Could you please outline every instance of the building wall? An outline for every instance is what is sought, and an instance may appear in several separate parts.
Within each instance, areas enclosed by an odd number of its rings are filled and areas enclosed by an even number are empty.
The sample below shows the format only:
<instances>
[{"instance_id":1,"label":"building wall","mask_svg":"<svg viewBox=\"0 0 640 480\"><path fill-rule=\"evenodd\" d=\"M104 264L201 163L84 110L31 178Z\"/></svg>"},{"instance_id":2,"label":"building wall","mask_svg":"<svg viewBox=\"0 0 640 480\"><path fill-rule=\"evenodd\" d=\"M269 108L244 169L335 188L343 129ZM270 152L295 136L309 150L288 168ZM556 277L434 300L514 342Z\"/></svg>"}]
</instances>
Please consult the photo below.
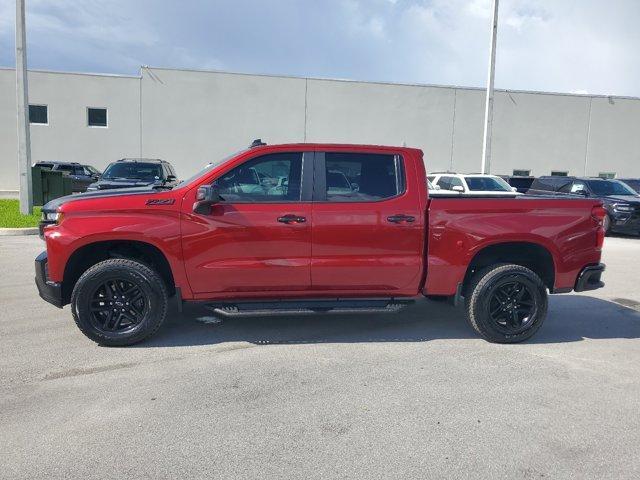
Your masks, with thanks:
<instances>
[{"instance_id":1,"label":"building wall","mask_svg":"<svg viewBox=\"0 0 640 480\"><path fill-rule=\"evenodd\" d=\"M124 156L140 156L140 78L132 77L40 72L32 71L28 74L29 88L29 104L46 104L48 108L48 125L31 125L32 162L47 160L74 161L91 164L102 170L110 161ZM0 190L16 190L18 186L16 99L14 70L0 69ZM87 107L106 107L108 111L108 127L87 127Z\"/></svg>"},{"instance_id":2,"label":"building wall","mask_svg":"<svg viewBox=\"0 0 640 480\"><path fill-rule=\"evenodd\" d=\"M172 162L180 179L188 177L213 160L222 158L249 145L252 140L259 137L272 143L304 142L305 118L305 79L284 78L218 73L153 69L142 68L142 156L162 158Z\"/></svg>"},{"instance_id":3,"label":"building wall","mask_svg":"<svg viewBox=\"0 0 640 480\"><path fill-rule=\"evenodd\" d=\"M591 109L591 125L588 144L587 175L596 175L600 172L616 172L620 178L629 177L640 177L640 99L608 98L593 98Z\"/></svg>"},{"instance_id":4,"label":"building wall","mask_svg":"<svg viewBox=\"0 0 640 480\"><path fill-rule=\"evenodd\" d=\"M432 168L447 168L451 159L454 90L445 88L319 80L309 80L307 104L307 140L314 142L335 142L416 146L423 149L425 161Z\"/></svg>"},{"instance_id":5,"label":"building wall","mask_svg":"<svg viewBox=\"0 0 640 480\"><path fill-rule=\"evenodd\" d=\"M491 170L497 173L511 173L514 168L532 169L535 175L548 174L553 170L561 170L580 175L584 174L584 167L589 117L589 98L579 96L500 92L495 99L492 163Z\"/></svg>"},{"instance_id":6,"label":"building wall","mask_svg":"<svg viewBox=\"0 0 640 480\"><path fill-rule=\"evenodd\" d=\"M151 68L142 68L140 78L30 71L30 103L49 104L49 126L31 126L33 161L57 159L90 163L101 169L110 161L127 156L160 157L173 163L180 177L186 178L207 163L247 146L252 139L261 138L269 143L316 142L372 143L422 147L429 171L450 170L473 173L480 170L485 92L480 89L297 78ZM554 169L577 175L596 175L602 172L615 172L620 176L640 176L640 99L527 92L497 91L495 100L492 173L509 174L515 169L528 169L535 175L549 174ZM0 70L0 190L17 189L18 181L16 154L15 85L14 70ZM86 127L87 106L108 107L109 127L105 129Z\"/></svg>"},{"instance_id":7,"label":"building wall","mask_svg":"<svg viewBox=\"0 0 640 480\"><path fill-rule=\"evenodd\" d=\"M203 164L246 146L251 139L259 137L270 143L309 141L326 142L366 143L415 146L423 149L429 171L450 170L478 173L481 159L485 92L481 89L296 78L195 71L143 68L142 73L142 140L144 156L159 156L175 163L181 176L187 175ZM536 175L550 174L553 169L577 175L597 175L601 172L615 172L620 176L640 176L640 99L528 92L496 91L491 172L510 175L514 169L525 169Z\"/></svg>"},{"instance_id":8,"label":"building wall","mask_svg":"<svg viewBox=\"0 0 640 480\"><path fill-rule=\"evenodd\" d=\"M17 190L19 183L19 177L17 159L17 131L16 108L16 78L14 70L0 70L0 190Z\"/></svg>"}]
</instances>

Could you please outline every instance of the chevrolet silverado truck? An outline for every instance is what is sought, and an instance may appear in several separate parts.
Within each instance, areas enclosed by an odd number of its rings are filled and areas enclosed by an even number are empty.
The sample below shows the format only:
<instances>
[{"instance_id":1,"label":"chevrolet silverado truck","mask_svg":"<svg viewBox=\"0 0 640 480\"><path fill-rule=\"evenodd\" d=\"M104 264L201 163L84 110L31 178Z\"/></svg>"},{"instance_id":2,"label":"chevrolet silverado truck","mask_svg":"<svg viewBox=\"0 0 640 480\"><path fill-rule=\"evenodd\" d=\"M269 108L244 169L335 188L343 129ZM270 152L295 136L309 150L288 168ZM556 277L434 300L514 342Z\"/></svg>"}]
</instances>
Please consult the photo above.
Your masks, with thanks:
<instances>
[{"instance_id":1,"label":"chevrolet silverado truck","mask_svg":"<svg viewBox=\"0 0 640 480\"><path fill-rule=\"evenodd\" d=\"M325 144L266 145L257 140L251 147L204 168L201 172L173 187L159 186L90 192L54 200L44 206L41 233L47 249L35 259L36 282L41 298L60 308L68 304L78 328L93 341L108 346L130 345L148 338L160 328L167 315L169 298L175 296L179 310L185 301L203 303L220 315L228 317L329 312L396 312L422 296L452 300L453 304L464 304L469 323L478 334L491 342L510 343L526 340L540 328L547 314L548 294L601 288L604 265L600 263L606 213L600 201L587 198L553 198L520 196L512 198L429 197L422 150L403 147Z\"/></svg>"}]
</instances>

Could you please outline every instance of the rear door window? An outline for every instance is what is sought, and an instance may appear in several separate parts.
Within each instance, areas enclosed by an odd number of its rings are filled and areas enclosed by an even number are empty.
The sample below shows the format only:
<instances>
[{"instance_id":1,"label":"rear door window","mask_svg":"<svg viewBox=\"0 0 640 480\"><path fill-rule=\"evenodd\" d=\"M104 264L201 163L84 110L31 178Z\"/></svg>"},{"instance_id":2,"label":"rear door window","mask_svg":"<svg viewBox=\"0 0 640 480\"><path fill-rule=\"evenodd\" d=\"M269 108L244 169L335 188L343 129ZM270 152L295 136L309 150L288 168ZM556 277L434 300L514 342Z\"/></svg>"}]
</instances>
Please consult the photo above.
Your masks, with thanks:
<instances>
[{"instance_id":1,"label":"rear door window","mask_svg":"<svg viewBox=\"0 0 640 480\"><path fill-rule=\"evenodd\" d=\"M326 152L324 156L324 166L325 182L324 194L326 201L335 202L360 202L379 201L397 196L405 191L405 180L402 159L399 155L358 153Z\"/></svg>"},{"instance_id":2,"label":"rear door window","mask_svg":"<svg viewBox=\"0 0 640 480\"><path fill-rule=\"evenodd\" d=\"M457 186L464 188L464 187L463 183L461 179L457 177L449 177L451 178L450 182L450 186L449 189L453 189L451 188Z\"/></svg>"},{"instance_id":3,"label":"rear door window","mask_svg":"<svg viewBox=\"0 0 640 480\"><path fill-rule=\"evenodd\" d=\"M535 180L532 184L531 189L533 190L556 191L560 191L564 187L566 187L572 183L572 179L568 178L556 177L548 177L544 178L539 178Z\"/></svg>"},{"instance_id":4,"label":"rear door window","mask_svg":"<svg viewBox=\"0 0 640 480\"><path fill-rule=\"evenodd\" d=\"M581 181L576 181L572 184L571 189L571 193L576 193L582 191L588 191L588 189L585 183Z\"/></svg>"},{"instance_id":5,"label":"rear door window","mask_svg":"<svg viewBox=\"0 0 640 480\"><path fill-rule=\"evenodd\" d=\"M71 165L60 165L60 164L55 167L55 170L62 171L65 173L74 174L75 174L75 167Z\"/></svg>"},{"instance_id":6,"label":"rear door window","mask_svg":"<svg viewBox=\"0 0 640 480\"><path fill-rule=\"evenodd\" d=\"M486 177L466 177L465 179L467 184L470 191L505 191L509 192L512 191L510 186L506 182L500 178Z\"/></svg>"},{"instance_id":7,"label":"rear door window","mask_svg":"<svg viewBox=\"0 0 640 480\"><path fill-rule=\"evenodd\" d=\"M446 190L450 190L451 188L451 178L453 177L447 176L443 176L438 179L438 180L436 184L442 188L440 189Z\"/></svg>"}]
</instances>

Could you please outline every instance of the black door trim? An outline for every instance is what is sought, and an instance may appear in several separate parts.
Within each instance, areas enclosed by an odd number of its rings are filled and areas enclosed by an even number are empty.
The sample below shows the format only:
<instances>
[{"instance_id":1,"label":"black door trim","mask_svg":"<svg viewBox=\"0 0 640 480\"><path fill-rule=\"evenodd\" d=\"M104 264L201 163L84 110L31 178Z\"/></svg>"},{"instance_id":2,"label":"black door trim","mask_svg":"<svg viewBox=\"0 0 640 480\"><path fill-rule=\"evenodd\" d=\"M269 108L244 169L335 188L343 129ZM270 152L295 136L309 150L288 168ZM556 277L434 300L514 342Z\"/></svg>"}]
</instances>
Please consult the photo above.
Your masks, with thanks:
<instances>
[{"instance_id":1,"label":"black door trim","mask_svg":"<svg viewBox=\"0 0 640 480\"><path fill-rule=\"evenodd\" d=\"M326 202L326 181L325 158L325 153L316 151L314 157L313 196L313 202Z\"/></svg>"}]
</instances>

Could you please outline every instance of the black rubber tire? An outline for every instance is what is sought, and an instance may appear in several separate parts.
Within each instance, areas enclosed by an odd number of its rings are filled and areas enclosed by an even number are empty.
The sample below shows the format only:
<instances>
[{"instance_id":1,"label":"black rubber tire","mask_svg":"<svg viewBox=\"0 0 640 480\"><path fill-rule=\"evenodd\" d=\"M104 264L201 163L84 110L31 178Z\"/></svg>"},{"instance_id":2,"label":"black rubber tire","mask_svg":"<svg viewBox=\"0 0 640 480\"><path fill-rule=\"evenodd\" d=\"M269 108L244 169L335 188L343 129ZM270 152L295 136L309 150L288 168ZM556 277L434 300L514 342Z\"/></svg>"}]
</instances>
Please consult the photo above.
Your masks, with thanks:
<instances>
[{"instance_id":1,"label":"black rubber tire","mask_svg":"<svg viewBox=\"0 0 640 480\"><path fill-rule=\"evenodd\" d=\"M543 323L546 317L548 306L548 296L546 287L538 275L529 269L522 266L511 264L498 264L486 268L476 273L466 291L465 302L468 320L471 326L480 336L493 343L517 343L526 340L536 333ZM506 334L500 331L491 320L489 314L489 293L495 284L506 277L517 277L519 281L526 282L531 288L536 309L530 325L523 331L516 334Z\"/></svg>"},{"instance_id":2,"label":"black rubber tire","mask_svg":"<svg viewBox=\"0 0 640 480\"><path fill-rule=\"evenodd\" d=\"M168 295L166 286L160 276L148 266L137 261L126 259L111 259L97 263L84 272L78 280L72 292L71 301L72 314L75 322L84 335L98 344L106 346L127 346L143 341L156 333L163 323L166 317L168 305ZM147 311L142 320L131 332L106 332L94 326L91 320L89 308L91 296L97 287L106 280L115 276L126 279L137 285L144 291L147 301Z\"/></svg>"}]
</instances>

